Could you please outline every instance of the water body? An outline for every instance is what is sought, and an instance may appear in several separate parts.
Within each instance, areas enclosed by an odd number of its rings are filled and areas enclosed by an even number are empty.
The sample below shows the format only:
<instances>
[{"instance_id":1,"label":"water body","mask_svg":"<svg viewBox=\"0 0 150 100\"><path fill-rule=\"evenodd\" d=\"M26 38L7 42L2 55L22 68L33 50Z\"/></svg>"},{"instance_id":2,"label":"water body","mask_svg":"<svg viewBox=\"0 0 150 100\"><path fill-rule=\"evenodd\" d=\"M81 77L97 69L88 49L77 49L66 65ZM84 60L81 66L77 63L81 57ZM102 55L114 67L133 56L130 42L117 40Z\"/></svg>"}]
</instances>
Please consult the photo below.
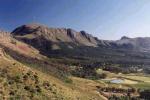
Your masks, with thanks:
<instances>
[{"instance_id":1,"label":"water body","mask_svg":"<svg viewBox=\"0 0 150 100\"><path fill-rule=\"evenodd\" d=\"M120 79L116 79L112 80L109 82L119 84L124 82L124 80Z\"/></svg>"}]
</instances>

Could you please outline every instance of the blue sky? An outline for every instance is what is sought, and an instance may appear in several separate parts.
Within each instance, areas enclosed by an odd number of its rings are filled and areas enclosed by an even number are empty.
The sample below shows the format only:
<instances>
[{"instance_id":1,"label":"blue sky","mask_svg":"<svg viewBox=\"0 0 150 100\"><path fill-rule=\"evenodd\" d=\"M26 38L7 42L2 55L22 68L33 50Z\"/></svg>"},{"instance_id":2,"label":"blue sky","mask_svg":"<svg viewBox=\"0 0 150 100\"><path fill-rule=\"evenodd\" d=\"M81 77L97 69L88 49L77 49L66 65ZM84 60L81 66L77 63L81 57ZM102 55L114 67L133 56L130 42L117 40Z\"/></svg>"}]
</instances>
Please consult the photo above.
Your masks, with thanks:
<instances>
[{"instance_id":1,"label":"blue sky","mask_svg":"<svg viewBox=\"0 0 150 100\"><path fill-rule=\"evenodd\" d=\"M35 22L47 25L50 27L61 27L72 28L78 31L83 30L84 30L91 34L100 38L101 39L112 39L110 40L118 39L123 36L136 37L144 37L149 36L150 38L150 0L0 0L0 28L10 31L11 31L18 26L29 23L35 23Z\"/></svg>"}]
</instances>

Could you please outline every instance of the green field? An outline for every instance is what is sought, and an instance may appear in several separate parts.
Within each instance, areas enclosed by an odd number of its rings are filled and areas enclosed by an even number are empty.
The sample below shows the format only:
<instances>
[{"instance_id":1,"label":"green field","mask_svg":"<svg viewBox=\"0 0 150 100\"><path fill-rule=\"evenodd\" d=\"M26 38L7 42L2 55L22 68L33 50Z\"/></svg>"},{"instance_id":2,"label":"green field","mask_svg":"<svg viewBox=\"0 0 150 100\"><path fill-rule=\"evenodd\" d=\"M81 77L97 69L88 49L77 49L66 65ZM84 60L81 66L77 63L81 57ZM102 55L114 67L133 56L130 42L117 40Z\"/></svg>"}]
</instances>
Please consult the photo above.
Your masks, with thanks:
<instances>
[{"instance_id":1,"label":"green field","mask_svg":"<svg viewBox=\"0 0 150 100\"><path fill-rule=\"evenodd\" d=\"M125 86L130 87L134 87L140 89L150 89L150 77L149 75L139 74L138 73L134 74L130 73L132 74L117 74L106 71L104 71L100 69L99 70L98 68L97 73L105 73L107 74L107 78L103 80L99 80L99 82L101 82L105 83L106 86L110 87L114 86L118 86L119 84L114 84L109 81L115 79L120 79L124 80L124 82L120 84L122 87L127 87Z\"/></svg>"}]
</instances>

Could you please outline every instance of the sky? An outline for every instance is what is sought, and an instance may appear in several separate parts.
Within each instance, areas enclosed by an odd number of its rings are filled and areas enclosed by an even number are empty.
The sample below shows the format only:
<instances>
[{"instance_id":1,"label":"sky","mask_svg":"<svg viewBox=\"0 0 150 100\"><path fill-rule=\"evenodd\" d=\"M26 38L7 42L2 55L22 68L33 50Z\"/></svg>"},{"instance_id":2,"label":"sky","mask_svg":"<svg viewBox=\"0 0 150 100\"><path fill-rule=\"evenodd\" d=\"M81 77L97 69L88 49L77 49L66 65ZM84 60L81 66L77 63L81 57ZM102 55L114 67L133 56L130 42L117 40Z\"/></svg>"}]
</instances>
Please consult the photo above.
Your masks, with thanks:
<instances>
[{"instance_id":1,"label":"sky","mask_svg":"<svg viewBox=\"0 0 150 100\"><path fill-rule=\"evenodd\" d=\"M33 23L40 23L48 26L49 27L56 27L71 28L77 30L77 31L84 30L89 33L101 39L108 40L114 40L119 39L123 36L134 37L150 37L150 0L0 0L0 29L3 29L7 31L11 31L17 27L24 24Z\"/></svg>"}]
</instances>

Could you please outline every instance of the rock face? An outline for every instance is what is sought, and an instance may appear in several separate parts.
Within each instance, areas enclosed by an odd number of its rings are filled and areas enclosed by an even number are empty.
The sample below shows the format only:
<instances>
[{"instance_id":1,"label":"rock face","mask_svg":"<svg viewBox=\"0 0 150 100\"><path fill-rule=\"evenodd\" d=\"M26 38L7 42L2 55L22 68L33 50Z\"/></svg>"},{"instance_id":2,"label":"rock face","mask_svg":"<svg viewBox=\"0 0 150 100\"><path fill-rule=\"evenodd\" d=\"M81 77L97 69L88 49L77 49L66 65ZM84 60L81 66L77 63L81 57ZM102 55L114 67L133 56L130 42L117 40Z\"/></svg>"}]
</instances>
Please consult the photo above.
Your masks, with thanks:
<instances>
[{"instance_id":1,"label":"rock face","mask_svg":"<svg viewBox=\"0 0 150 100\"><path fill-rule=\"evenodd\" d=\"M28 39L33 40L39 38L44 38L42 39L46 40L50 42L57 43L61 42L64 43L72 43L78 45L89 46L96 47L98 44L98 40L96 38L89 34L84 31L78 32L72 29L60 28L49 28L43 25L35 24L27 24L29 25L24 25L17 28L12 32L12 34L21 39ZM40 41L42 42L41 40L37 40L40 42Z\"/></svg>"}]
</instances>

